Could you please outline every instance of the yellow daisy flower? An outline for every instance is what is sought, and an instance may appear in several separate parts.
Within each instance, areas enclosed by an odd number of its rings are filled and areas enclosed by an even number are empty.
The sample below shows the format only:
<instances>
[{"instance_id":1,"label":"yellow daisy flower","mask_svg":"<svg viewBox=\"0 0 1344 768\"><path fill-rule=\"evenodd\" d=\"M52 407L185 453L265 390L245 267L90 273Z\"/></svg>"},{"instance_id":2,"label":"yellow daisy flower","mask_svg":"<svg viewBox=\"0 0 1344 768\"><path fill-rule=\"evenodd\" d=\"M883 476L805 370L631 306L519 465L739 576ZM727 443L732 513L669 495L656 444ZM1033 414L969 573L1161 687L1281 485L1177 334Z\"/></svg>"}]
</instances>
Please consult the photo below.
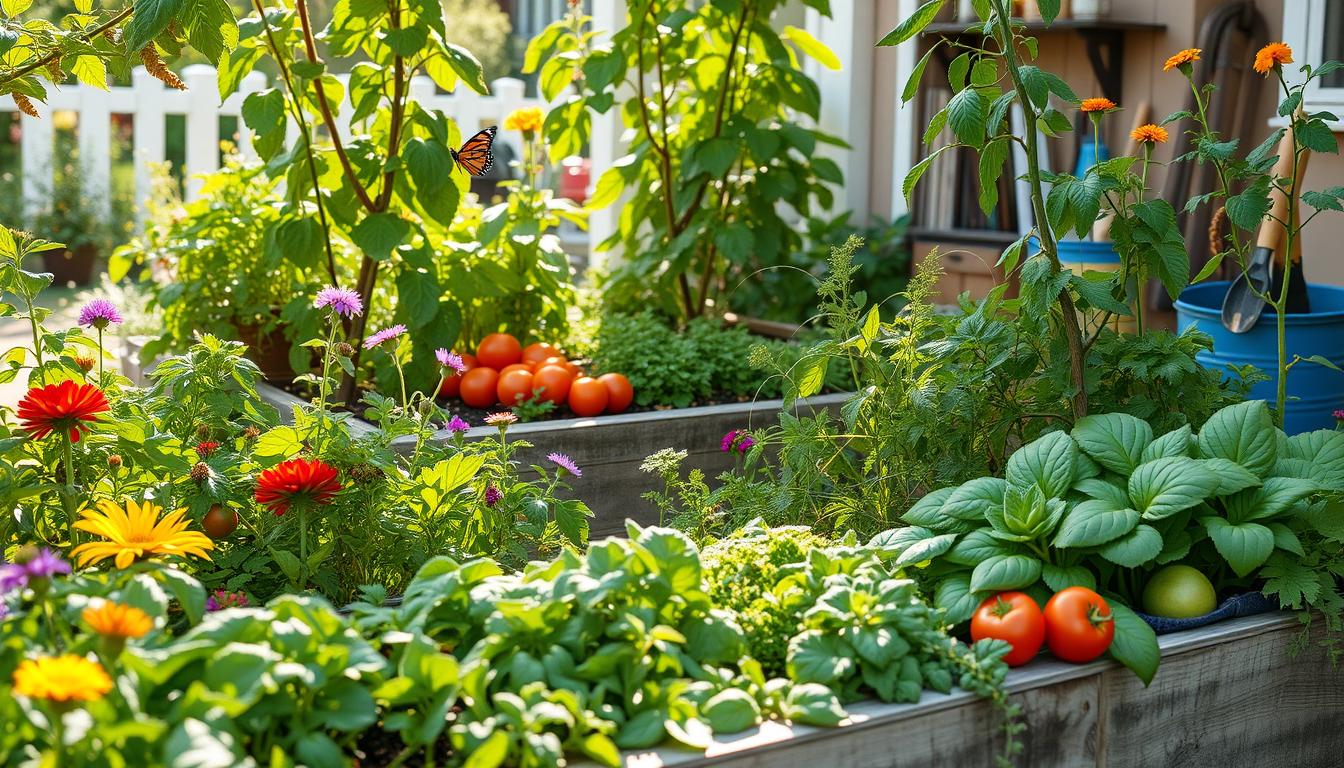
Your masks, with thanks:
<instances>
[{"instance_id":1,"label":"yellow daisy flower","mask_svg":"<svg viewBox=\"0 0 1344 768\"><path fill-rule=\"evenodd\" d=\"M156 555L197 556L210 560L207 551L215 548L213 543L204 533L186 530L189 523L183 519L187 509L179 509L158 520L162 508L147 501L141 504L127 498L125 509L108 500L98 502L98 511L84 509L74 527L104 539L79 545L72 552L81 567L113 557L118 568L126 568L139 558Z\"/></svg>"},{"instance_id":2,"label":"yellow daisy flower","mask_svg":"<svg viewBox=\"0 0 1344 768\"><path fill-rule=\"evenodd\" d=\"M69 654L56 657L40 657L24 660L13 673L13 689L15 693L26 697L60 703L79 701L93 701L99 699L112 689L112 680L101 665L82 656Z\"/></svg>"},{"instance_id":3,"label":"yellow daisy flower","mask_svg":"<svg viewBox=\"0 0 1344 768\"><path fill-rule=\"evenodd\" d=\"M133 606L111 602L103 602L100 606L87 608L81 613L85 623L98 634L112 638L133 639L143 637L153 628L153 619L143 611Z\"/></svg>"}]
</instances>

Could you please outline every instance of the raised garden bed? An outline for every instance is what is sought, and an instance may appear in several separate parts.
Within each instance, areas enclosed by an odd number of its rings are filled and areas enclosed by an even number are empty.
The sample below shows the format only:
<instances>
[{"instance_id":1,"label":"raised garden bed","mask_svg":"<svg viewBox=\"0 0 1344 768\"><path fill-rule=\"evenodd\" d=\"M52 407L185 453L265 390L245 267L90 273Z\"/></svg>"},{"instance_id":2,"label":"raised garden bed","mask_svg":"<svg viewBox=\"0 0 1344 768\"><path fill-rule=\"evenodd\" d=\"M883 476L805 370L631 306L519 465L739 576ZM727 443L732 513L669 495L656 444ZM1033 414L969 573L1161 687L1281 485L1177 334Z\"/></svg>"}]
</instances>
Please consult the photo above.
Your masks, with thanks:
<instances>
[{"instance_id":1,"label":"raised garden bed","mask_svg":"<svg viewBox=\"0 0 1344 768\"><path fill-rule=\"evenodd\" d=\"M525 440L534 446L518 452L517 459L527 465L544 464L547 453L558 451L571 456L583 470L583 477L568 479L575 492L594 512L590 536L624 535L626 517L644 524L658 524L657 513L640 495L659 486L660 479L638 469L646 456L667 447L688 451L686 469L702 469L710 478L733 466L733 456L720 451L720 438L730 430L774 425L784 401L773 399L751 402L516 424L508 429L508 438ZM823 395L796 402L794 412L800 414L837 410L850 396L844 393ZM261 384L259 393L286 417L301 400L285 390ZM466 432L466 439L480 439L497 435L496 428L481 426ZM392 445L400 451L408 452L414 448L414 438L397 439ZM353 434L374 428L356 418L348 423ZM434 439L448 441L452 434L441 430Z\"/></svg>"},{"instance_id":2,"label":"raised garden bed","mask_svg":"<svg viewBox=\"0 0 1344 768\"><path fill-rule=\"evenodd\" d=\"M1277 768L1338 767L1344 747L1344 667L1332 666L1317 634L1300 653L1293 652L1302 629L1295 615L1280 612L1238 619L1161 637L1162 666L1147 689L1130 671L1109 660L1076 666L1044 657L1008 675L1008 685L1028 727L1022 735L1023 751L1014 764L1036 768L1199 766ZM918 704L890 705L868 702L849 706L850 720L838 728L791 727L773 721L737 736L717 738L704 753L667 748L626 755L625 766L644 768L765 768L944 766L975 768L995 765L1000 717L990 705L963 691L945 695L926 691Z\"/></svg>"}]
</instances>

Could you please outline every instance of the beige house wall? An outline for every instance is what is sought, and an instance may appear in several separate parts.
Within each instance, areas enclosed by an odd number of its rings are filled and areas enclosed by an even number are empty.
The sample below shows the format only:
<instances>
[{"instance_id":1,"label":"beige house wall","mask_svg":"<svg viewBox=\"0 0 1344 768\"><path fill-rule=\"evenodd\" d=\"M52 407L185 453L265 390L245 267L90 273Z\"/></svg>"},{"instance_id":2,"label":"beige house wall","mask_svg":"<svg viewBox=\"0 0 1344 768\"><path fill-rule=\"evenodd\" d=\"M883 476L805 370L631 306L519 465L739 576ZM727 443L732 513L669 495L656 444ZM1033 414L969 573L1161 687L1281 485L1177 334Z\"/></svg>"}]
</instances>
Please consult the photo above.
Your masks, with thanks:
<instances>
[{"instance_id":1,"label":"beige house wall","mask_svg":"<svg viewBox=\"0 0 1344 768\"><path fill-rule=\"evenodd\" d=\"M1125 47L1122 112L1108 121L1105 139L1113 154L1125 151L1134 112L1142 101L1151 101L1155 121L1184 107L1189 88L1178 72L1162 72L1162 64L1171 53L1195 46L1204 17L1220 4L1220 0L1111 0L1114 18L1165 25L1162 32L1128 32ZM874 70L872 80L872 135L869 198L874 215L889 218L895 209L892 197L893 109L907 73L897 73L894 48L874 49ZM1040 66L1061 75L1080 96L1099 95L1099 86L1087 61L1085 45L1077 33L1062 31L1040 34ZM1344 215L1326 214L1313 223L1304 238L1307 274L1312 281L1344 285L1344 255L1336 244L1344 242ZM1304 188L1313 189L1344 183L1344 158L1338 155L1313 157ZM876 4L874 42L899 23L898 0L870 0ZM1271 130L1268 123L1277 102L1270 87L1262 89L1262 120L1256 120L1257 134L1241 138L1245 146L1257 145ZM1283 0L1255 0L1273 40L1282 37ZM1051 168L1072 167L1074 140L1052 142ZM1160 189L1168 169L1159 168L1149 178L1154 188ZM1169 145L1154 154L1159 161L1169 161L1172 153Z\"/></svg>"}]
</instances>

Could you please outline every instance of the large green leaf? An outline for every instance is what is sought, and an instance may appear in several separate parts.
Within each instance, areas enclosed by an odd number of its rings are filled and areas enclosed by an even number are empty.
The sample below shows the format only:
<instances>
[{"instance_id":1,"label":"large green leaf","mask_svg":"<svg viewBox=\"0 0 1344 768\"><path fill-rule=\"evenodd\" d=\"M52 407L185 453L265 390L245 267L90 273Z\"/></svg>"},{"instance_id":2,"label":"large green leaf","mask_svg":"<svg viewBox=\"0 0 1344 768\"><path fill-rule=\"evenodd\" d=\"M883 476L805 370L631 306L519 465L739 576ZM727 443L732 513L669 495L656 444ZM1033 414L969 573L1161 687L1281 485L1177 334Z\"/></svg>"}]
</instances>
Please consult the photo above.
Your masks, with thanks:
<instances>
[{"instance_id":1,"label":"large green leaf","mask_svg":"<svg viewBox=\"0 0 1344 768\"><path fill-rule=\"evenodd\" d=\"M1111 501L1092 499L1075 504L1065 515L1054 541L1054 546L1063 548L1099 546L1129 534L1138 525L1139 512L1128 508L1116 508Z\"/></svg>"},{"instance_id":2,"label":"large green leaf","mask_svg":"<svg viewBox=\"0 0 1344 768\"><path fill-rule=\"evenodd\" d=\"M1201 456L1223 458L1238 464L1261 477L1265 477L1274 465L1277 453L1277 440L1272 418L1265 401L1248 401L1223 408L1214 414L1201 429L1197 437Z\"/></svg>"},{"instance_id":3,"label":"large green leaf","mask_svg":"<svg viewBox=\"0 0 1344 768\"><path fill-rule=\"evenodd\" d=\"M984 522L990 509L1003 506L1006 483L1002 478L989 477L975 478L954 489L941 506L941 514L972 522Z\"/></svg>"},{"instance_id":4,"label":"large green leaf","mask_svg":"<svg viewBox=\"0 0 1344 768\"><path fill-rule=\"evenodd\" d=\"M1260 478L1240 465L1225 459L1217 458L1210 458L1202 460L1206 469L1214 473L1218 478L1219 483L1212 495L1220 497L1229 495L1261 484Z\"/></svg>"},{"instance_id":5,"label":"large green leaf","mask_svg":"<svg viewBox=\"0 0 1344 768\"><path fill-rule=\"evenodd\" d=\"M1184 457L1168 457L1146 462L1135 469L1128 482L1128 492L1135 509L1146 519L1153 520L1161 519L1190 508L1210 497L1219 484L1219 478L1205 467L1200 461Z\"/></svg>"},{"instance_id":6,"label":"large green leaf","mask_svg":"<svg viewBox=\"0 0 1344 768\"><path fill-rule=\"evenodd\" d=\"M1025 555L1004 555L991 557L977 565L971 575L970 588L975 593L1016 589L1022 589L1034 583L1040 578L1042 566L1041 560Z\"/></svg>"},{"instance_id":7,"label":"large green leaf","mask_svg":"<svg viewBox=\"0 0 1344 768\"><path fill-rule=\"evenodd\" d=\"M950 624L959 624L970 619L981 601L972 592L970 585L970 573L955 573L946 576L939 580L934 589L934 606L944 611L946 620Z\"/></svg>"},{"instance_id":8,"label":"large green leaf","mask_svg":"<svg viewBox=\"0 0 1344 768\"><path fill-rule=\"evenodd\" d=\"M915 36L934 20L946 0L929 0L879 41L877 46L895 46Z\"/></svg>"},{"instance_id":9,"label":"large green leaf","mask_svg":"<svg viewBox=\"0 0 1344 768\"><path fill-rule=\"evenodd\" d=\"M954 96L948 104L948 122L958 141L973 147L978 147L983 144L987 118L988 102L976 88L965 88Z\"/></svg>"},{"instance_id":10,"label":"large green leaf","mask_svg":"<svg viewBox=\"0 0 1344 768\"><path fill-rule=\"evenodd\" d=\"M1228 521L1235 524L1276 517L1287 511L1298 502L1318 491L1317 484L1309 480L1285 477L1270 477L1259 487L1243 490L1228 497L1224 502Z\"/></svg>"},{"instance_id":11,"label":"large green leaf","mask_svg":"<svg viewBox=\"0 0 1344 768\"><path fill-rule=\"evenodd\" d=\"M1008 483L1022 488L1035 483L1048 497L1061 498L1066 494L1074 479L1075 457L1077 453L1077 446L1067 433L1057 431L1045 435L1019 449L1009 458L1006 468L1006 478Z\"/></svg>"},{"instance_id":12,"label":"large green leaf","mask_svg":"<svg viewBox=\"0 0 1344 768\"><path fill-rule=\"evenodd\" d=\"M789 675L795 682L830 684L843 679L854 671L855 665L852 648L838 637L814 629L805 631L797 635L789 642L787 664Z\"/></svg>"},{"instance_id":13,"label":"large green leaf","mask_svg":"<svg viewBox=\"0 0 1344 768\"><path fill-rule=\"evenodd\" d=\"M981 528L967 533L948 550L943 559L954 564L972 567L993 556L1012 554L1016 552L1014 546L994 536L990 530Z\"/></svg>"},{"instance_id":14,"label":"large green leaf","mask_svg":"<svg viewBox=\"0 0 1344 768\"><path fill-rule=\"evenodd\" d=\"M1157 671L1161 655L1156 635L1152 627L1129 608L1114 598L1109 598L1108 602L1115 625L1115 636L1109 649L1109 655L1135 673L1146 686L1151 682Z\"/></svg>"},{"instance_id":15,"label":"large green leaf","mask_svg":"<svg viewBox=\"0 0 1344 768\"><path fill-rule=\"evenodd\" d=\"M1266 561L1274 550L1275 542L1273 532L1265 526L1257 523L1232 524L1222 518L1210 516L1200 519L1218 551L1239 577L1246 577Z\"/></svg>"},{"instance_id":16,"label":"large green leaf","mask_svg":"<svg viewBox=\"0 0 1344 768\"><path fill-rule=\"evenodd\" d=\"M1042 571L1042 579L1050 590L1057 592L1072 586L1080 586L1095 590L1097 581L1090 570L1082 565L1062 566L1051 564L1045 564Z\"/></svg>"},{"instance_id":17,"label":"large green leaf","mask_svg":"<svg viewBox=\"0 0 1344 768\"><path fill-rule=\"evenodd\" d=\"M133 4L133 12L130 20L122 31L127 49L133 52L138 52L168 27L170 21L182 14L186 0L136 0Z\"/></svg>"},{"instance_id":18,"label":"large green leaf","mask_svg":"<svg viewBox=\"0 0 1344 768\"><path fill-rule=\"evenodd\" d=\"M946 499L955 491L957 487L948 487L933 491L920 498L908 511L901 516L901 520L911 525L927 527L936 530L944 530L951 519L942 513L941 508Z\"/></svg>"},{"instance_id":19,"label":"large green leaf","mask_svg":"<svg viewBox=\"0 0 1344 768\"><path fill-rule=\"evenodd\" d=\"M1194 443L1194 435L1189 425L1184 425L1179 428L1156 438L1142 452L1140 462L1147 462L1157 458L1170 457L1190 456L1192 447Z\"/></svg>"},{"instance_id":20,"label":"large green leaf","mask_svg":"<svg viewBox=\"0 0 1344 768\"><path fill-rule=\"evenodd\" d=\"M1163 542L1161 534L1152 526L1140 524L1127 534L1101 547L1098 552L1103 558L1122 567L1135 568L1153 561L1162 552Z\"/></svg>"},{"instance_id":21,"label":"large green leaf","mask_svg":"<svg viewBox=\"0 0 1344 768\"><path fill-rule=\"evenodd\" d=\"M1106 469L1121 475L1128 475L1141 463L1143 453L1154 437L1152 429L1147 422L1125 413L1110 413L1085 416L1078 420L1070 434L1078 446Z\"/></svg>"}]
</instances>

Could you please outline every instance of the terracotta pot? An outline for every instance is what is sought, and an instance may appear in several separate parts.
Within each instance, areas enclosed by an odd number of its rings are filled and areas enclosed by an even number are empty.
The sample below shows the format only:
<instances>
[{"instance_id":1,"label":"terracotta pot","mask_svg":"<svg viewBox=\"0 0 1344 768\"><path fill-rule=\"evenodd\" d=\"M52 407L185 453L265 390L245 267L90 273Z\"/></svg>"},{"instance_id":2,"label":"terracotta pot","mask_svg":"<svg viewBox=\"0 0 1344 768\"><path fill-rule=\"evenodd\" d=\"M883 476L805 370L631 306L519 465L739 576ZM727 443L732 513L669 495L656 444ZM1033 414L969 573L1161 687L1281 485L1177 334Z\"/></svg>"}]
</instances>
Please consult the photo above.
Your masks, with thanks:
<instances>
[{"instance_id":1,"label":"terracotta pot","mask_svg":"<svg viewBox=\"0 0 1344 768\"><path fill-rule=\"evenodd\" d=\"M47 251L42 254L45 271L52 273L54 277L54 285L61 286L71 283L82 286L88 284L92 279L98 256L98 247L92 244L83 244L74 249L64 249Z\"/></svg>"},{"instance_id":2,"label":"terracotta pot","mask_svg":"<svg viewBox=\"0 0 1344 768\"><path fill-rule=\"evenodd\" d=\"M248 346L247 357L257 364L265 380L271 384L288 385L298 374L289 362L290 342L285 338L283 327L277 327L265 332L259 324L240 323L237 328L240 340Z\"/></svg>"}]
</instances>

